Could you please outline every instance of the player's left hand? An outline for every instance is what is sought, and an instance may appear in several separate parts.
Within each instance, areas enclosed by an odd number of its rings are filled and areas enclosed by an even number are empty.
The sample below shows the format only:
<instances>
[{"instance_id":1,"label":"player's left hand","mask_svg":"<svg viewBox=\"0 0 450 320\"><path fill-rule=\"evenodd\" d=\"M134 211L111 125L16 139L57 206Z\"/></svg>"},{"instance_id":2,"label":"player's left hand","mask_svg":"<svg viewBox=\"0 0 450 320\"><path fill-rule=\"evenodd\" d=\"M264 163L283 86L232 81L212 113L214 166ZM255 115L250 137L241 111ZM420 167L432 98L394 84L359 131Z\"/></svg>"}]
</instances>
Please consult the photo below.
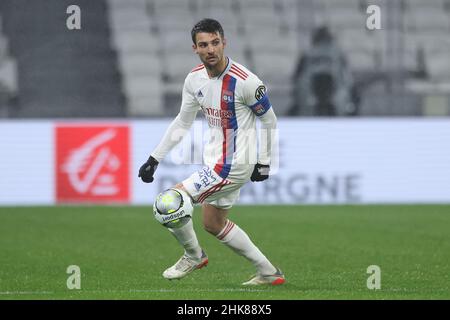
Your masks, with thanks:
<instances>
[{"instance_id":1,"label":"player's left hand","mask_svg":"<svg viewBox=\"0 0 450 320\"><path fill-rule=\"evenodd\" d=\"M254 168L253 172L250 179L251 179L252 182L256 182L263 181L269 178L270 165L265 165L259 164L257 163Z\"/></svg>"}]
</instances>

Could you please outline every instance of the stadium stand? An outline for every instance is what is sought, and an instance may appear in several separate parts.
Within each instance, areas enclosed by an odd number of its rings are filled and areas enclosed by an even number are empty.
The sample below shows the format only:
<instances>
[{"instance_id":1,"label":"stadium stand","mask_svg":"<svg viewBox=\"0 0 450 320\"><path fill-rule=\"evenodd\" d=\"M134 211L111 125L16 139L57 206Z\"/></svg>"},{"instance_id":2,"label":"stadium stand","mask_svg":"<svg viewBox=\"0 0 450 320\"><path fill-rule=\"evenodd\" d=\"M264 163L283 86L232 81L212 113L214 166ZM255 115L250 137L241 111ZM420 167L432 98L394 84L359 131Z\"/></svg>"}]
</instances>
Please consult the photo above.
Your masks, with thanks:
<instances>
[{"instance_id":1,"label":"stadium stand","mask_svg":"<svg viewBox=\"0 0 450 320\"><path fill-rule=\"evenodd\" d=\"M362 97L360 115L421 115L419 93L423 95L424 85L431 92L442 90L442 82L449 82L450 72L446 55L450 52L447 46L449 25L448 0L417 1L413 0L398 1L396 5L401 12L399 23L393 24L383 17L384 30L370 31L365 28L366 9L369 4L376 4L387 10L387 1L345 0L328 1L324 0L248 0L244 1L192 0L181 2L174 0L140 0L135 3L145 3L150 10L140 10L148 15L148 20L155 24L151 29L157 32L149 32L160 50L156 54L162 67L161 74L155 76L164 80L160 98L164 105L163 115L172 115L177 112L180 101L180 90L185 76L191 67L197 65L196 56L192 54L189 32L195 21L205 17L215 18L223 24L228 42L228 54L237 61L249 67L265 81L269 88L272 102L276 106L279 113L283 114L292 102L291 92L295 90L290 79L300 55L309 48L311 31L318 25L328 25L338 40L360 85ZM403 75L400 90L391 66L396 64L403 69ZM393 103L401 103L407 100L410 107L392 107ZM392 35L396 31L401 35L402 43L391 45L398 40ZM145 114L152 115L152 108L148 107Z\"/></svg>"},{"instance_id":2,"label":"stadium stand","mask_svg":"<svg viewBox=\"0 0 450 320\"><path fill-rule=\"evenodd\" d=\"M185 75L200 62L193 52L190 31L195 22L206 17L216 18L224 25L228 56L248 67L261 77L268 86L272 102L280 115L286 114L292 104L294 87L291 79L298 60L309 49L312 30L321 25L328 26L345 54L359 88L361 97L360 116L419 115L428 114L424 101L429 101L428 96L438 95L448 102L450 89L450 0L400 0L396 1L376 0L180 0L120 0L78 1L83 14L83 32L70 32L64 28L66 16L65 9L70 3L66 0L37 1L3 0L0 5L0 11L3 15L3 33L8 38L11 56L17 61L18 71L19 106L15 112L17 117L108 116L173 116L178 110L181 99L181 89ZM380 5L382 12L382 30L370 30L366 29L367 7L371 4Z\"/></svg>"},{"instance_id":3,"label":"stadium stand","mask_svg":"<svg viewBox=\"0 0 450 320\"><path fill-rule=\"evenodd\" d=\"M146 115L155 116L163 115L162 68L160 61L159 54L160 49L154 35L155 29L157 25L153 23L148 14L149 8L147 1L128 1L108 0L109 16L111 25L112 45L118 56L119 69L122 75L122 85L127 98L127 116L134 116Z\"/></svg>"},{"instance_id":4,"label":"stadium stand","mask_svg":"<svg viewBox=\"0 0 450 320\"><path fill-rule=\"evenodd\" d=\"M94 1L84 0L76 1L81 9L82 21L81 30L70 30L66 27L67 7L74 3L64 0L28 1L24 0L2 0L0 9L3 17L3 29L9 40L11 53L18 63L18 86L19 90L18 105L10 116L23 118L36 117L116 117L126 115L121 90L120 75L116 68L116 57L109 44L109 26L106 14L107 6L103 0Z\"/></svg>"},{"instance_id":5,"label":"stadium stand","mask_svg":"<svg viewBox=\"0 0 450 320\"><path fill-rule=\"evenodd\" d=\"M17 96L18 92L17 81L17 64L15 60L10 55L8 39L3 33L2 26L2 17L0 14L0 117L7 117L11 112L11 110L14 106L14 101Z\"/></svg>"}]
</instances>

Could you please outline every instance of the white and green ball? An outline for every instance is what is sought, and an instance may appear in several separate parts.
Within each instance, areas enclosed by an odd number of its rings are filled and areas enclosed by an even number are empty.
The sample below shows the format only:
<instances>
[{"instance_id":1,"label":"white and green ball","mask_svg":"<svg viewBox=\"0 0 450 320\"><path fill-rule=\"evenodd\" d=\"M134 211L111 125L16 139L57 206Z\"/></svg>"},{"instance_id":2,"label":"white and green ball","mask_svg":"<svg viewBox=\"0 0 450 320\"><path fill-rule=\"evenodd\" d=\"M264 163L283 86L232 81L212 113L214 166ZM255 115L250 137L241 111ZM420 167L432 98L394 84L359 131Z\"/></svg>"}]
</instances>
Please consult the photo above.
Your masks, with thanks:
<instances>
[{"instance_id":1,"label":"white and green ball","mask_svg":"<svg viewBox=\"0 0 450 320\"><path fill-rule=\"evenodd\" d=\"M192 218L193 210L193 205L190 196L185 192L183 190L171 188L160 193L157 197L154 203L153 210L156 220L164 226L170 228L179 228L188 222Z\"/></svg>"}]
</instances>

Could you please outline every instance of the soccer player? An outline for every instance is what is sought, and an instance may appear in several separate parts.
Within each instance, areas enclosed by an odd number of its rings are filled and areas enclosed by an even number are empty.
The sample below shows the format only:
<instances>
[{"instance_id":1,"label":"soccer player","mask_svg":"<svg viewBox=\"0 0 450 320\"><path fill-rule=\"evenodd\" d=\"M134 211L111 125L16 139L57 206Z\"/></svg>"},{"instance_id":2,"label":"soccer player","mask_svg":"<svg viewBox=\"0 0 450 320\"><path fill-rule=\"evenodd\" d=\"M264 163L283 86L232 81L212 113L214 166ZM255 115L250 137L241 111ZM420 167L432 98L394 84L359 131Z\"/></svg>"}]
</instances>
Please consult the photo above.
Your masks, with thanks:
<instances>
[{"instance_id":1,"label":"soccer player","mask_svg":"<svg viewBox=\"0 0 450 320\"><path fill-rule=\"evenodd\" d=\"M174 132L182 129L187 134L200 108L208 121L209 128L219 134L209 141L204 152L204 167L174 187L187 192L195 203L201 203L204 229L238 254L248 259L256 268L256 274L242 285L259 285L264 284L279 285L285 282L284 274L270 262L239 226L227 219L229 210L238 198L242 186L249 181L263 181L268 179L271 159L270 137L262 139L268 144L260 147L259 156L256 155L256 118L260 118L262 130L275 130L277 120L266 93L266 88L259 78L243 66L223 54L226 43L223 29L218 21L211 19L203 19L194 26L191 32L194 52L198 55L202 63L191 71L186 77L183 88L181 110L168 128L160 143L139 170L139 178L148 183L154 180L153 176L158 165L172 148L184 138ZM178 279L208 264L208 257L200 246L191 219L182 228L168 228L184 248L185 253L175 264L164 271L162 276L168 279ZM251 163L252 151L257 161Z\"/></svg>"}]
</instances>

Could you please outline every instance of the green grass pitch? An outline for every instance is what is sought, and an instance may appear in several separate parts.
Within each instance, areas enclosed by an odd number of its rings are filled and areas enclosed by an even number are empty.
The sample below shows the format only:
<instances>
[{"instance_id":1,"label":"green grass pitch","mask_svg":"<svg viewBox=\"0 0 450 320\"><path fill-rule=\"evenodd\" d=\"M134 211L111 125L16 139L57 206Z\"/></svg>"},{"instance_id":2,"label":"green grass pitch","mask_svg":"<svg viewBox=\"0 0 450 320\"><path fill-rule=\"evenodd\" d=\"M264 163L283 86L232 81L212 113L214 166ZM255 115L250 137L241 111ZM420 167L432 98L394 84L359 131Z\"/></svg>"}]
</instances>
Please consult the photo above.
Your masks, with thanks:
<instances>
[{"instance_id":1,"label":"green grass pitch","mask_svg":"<svg viewBox=\"0 0 450 320\"><path fill-rule=\"evenodd\" d=\"M161 275L164 269L174 263L182 255L182 250L170 233L153 219L150 207L86 206L24 207L0 207L0 299L269 299L450 299L450 205L382 205L378 206L235 206L229 217L244 229L272 262L285 272L287 282L284 286L248 288L240 286L255 271L248 261L236 254L202 229L200 211L197 206L194 221L201 245L209 255L209 266L194 272L183 280L167 281ZM69 290L65 284L69 275L65 271L70 264L81 268L81 290ZM369 275L366 270L371 264L381 267L381 290L369 290L366 285Z\"/></svg>"}]
</instances>

